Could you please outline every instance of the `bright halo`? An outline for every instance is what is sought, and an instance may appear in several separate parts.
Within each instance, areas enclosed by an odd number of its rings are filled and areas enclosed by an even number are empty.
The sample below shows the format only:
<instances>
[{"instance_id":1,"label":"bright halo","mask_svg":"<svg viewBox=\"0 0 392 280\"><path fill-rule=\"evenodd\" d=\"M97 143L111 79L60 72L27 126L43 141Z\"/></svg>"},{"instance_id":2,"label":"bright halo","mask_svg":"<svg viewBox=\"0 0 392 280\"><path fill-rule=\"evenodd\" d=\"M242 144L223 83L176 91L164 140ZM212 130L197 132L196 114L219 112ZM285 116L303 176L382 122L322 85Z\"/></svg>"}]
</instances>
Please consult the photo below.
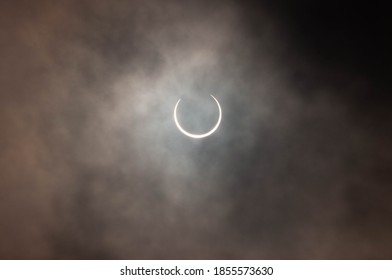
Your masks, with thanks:
<instances>
[{"instance_id":1,"label":"bright halo","mask_svg":"<svg viewBox=\"0 0 392 280\"><path fill-rule=\"evenodd\" d=\"M216 124L211 130L206 133L202 134L193 134L188 132L182 128L178 121L177 116L177 108L181 100L181 99L178 100L175 106L174 111L174 120L176 124L176 125L181 132L187 136L193 138L203 138L208 136L215 132L219 126L220 125L222 113L220 105L217 99L212 95L210 95L215 101L217 104L219 111L219 116L218 120Z\"/></svg>"}]
</instances>

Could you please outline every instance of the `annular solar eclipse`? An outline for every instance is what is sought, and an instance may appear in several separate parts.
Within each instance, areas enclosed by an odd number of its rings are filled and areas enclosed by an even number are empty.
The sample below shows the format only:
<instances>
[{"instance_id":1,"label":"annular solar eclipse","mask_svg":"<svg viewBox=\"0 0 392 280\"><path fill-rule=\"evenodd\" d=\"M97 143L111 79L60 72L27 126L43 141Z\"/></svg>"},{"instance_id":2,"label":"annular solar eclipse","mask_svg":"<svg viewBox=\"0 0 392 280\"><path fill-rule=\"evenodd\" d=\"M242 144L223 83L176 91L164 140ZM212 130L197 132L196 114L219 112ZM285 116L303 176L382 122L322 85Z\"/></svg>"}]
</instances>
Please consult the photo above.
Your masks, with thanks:
<instances>
[{"instance_id":1,"label":"annular solar eclipse","mask_svg":"<svg viewBox=\"0 0 392 280\"><path fill-rule=\"evenodd\" d=\"M177 109L181 99L178 100L175 106L174 111L174 120L176 125L181 132L187 136L193 138L203 138L209 136L215 132L219 126L221 121L222 115L222 111L219 103L217 99L212 95L210 95L215 101L218 107L219 112L219 116L217 122L213 128L209 131L205 133L201 134L194 134L189 132L182 128L178 120L177 115Z\"/></svg>"}]
</instances>

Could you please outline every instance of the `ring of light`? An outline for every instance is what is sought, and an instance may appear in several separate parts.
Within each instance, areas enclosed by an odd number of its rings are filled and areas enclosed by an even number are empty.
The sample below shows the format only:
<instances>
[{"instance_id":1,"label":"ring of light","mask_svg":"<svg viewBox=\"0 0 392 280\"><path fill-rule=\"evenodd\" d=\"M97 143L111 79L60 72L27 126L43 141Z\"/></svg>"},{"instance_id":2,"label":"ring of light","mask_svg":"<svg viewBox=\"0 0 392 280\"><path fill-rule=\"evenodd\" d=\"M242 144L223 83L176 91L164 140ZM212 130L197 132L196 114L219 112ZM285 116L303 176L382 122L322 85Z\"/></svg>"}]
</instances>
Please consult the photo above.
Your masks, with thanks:
<instances>
[{"instance_id":1,"label":"ring of light","mask_svg":"<svg viewBox=\"0 0 392 280\"><path fill-rule=\"evenodd\" d=\"M220 105L217 99L212 95L210 95L215 101L217 104L219 111L219 116L218 120L216 124L211 130L206 133L202 134L193 134L188 132L182 128L178 121L177 116L177 108L181 100L181 99L178 100L175 106L174 111L174 120L179 130L184 134L189 137L194 138L203 138L208 136L215 132L219 126L221 121L222 113Z\"/></svg>"}]
</instances>

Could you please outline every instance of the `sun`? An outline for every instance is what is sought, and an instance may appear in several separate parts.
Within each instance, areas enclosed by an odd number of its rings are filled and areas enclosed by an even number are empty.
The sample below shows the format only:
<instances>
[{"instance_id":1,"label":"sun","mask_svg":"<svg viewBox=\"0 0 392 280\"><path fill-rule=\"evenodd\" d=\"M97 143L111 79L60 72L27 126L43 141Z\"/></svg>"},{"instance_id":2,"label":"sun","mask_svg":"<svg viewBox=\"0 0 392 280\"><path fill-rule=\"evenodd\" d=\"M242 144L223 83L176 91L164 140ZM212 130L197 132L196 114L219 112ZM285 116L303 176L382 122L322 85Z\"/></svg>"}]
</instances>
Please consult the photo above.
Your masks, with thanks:
<instances>
[{"instance_id":1,"label":"sun","mask_svg":"<svg viewBox=\"0 0 392 280\"><path fill-rule=\"evenodd\" d=\"M177 108L181 100L181 99L178 100L175 106L174 111L174 120L176 125L181 132L187 136L193 138L203 138L209 136L215 132L219 126L221 121L222 115L222 111L219 103L217 99L212 95L210 95L215 101L217 104L219 111L219 115L218 120L214 127L209 131L203 134L196 134L190 133L183 129L179 123L177 116Z\"/></svg>"}]
</instances>

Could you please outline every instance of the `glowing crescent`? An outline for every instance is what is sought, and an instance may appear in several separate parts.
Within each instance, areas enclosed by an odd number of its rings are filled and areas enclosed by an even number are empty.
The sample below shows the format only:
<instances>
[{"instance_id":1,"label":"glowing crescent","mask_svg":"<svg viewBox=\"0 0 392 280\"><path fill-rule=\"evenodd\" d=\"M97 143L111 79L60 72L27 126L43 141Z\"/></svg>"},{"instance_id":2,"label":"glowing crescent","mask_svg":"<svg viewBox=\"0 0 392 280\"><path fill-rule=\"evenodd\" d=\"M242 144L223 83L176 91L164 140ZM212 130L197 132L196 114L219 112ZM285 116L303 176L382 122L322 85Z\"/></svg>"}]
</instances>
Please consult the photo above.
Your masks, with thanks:
<instances>
[{"instance_id":1,"label":"glowing crescent","mask_svg":"<svg viewBox=\"0 0 392 280\"><path fill-rule=\"evenodd\" d=\"M180 131L187 136L193 138L203 138L208 136L215 132L219 126L220 125L222 113L220 105L216 98L212 95L209 95L216 101L219 111L219 116L218 120L216 124L209 132L202 134L193 134L186 131L182 128L178 121L176 111L181 99L178 100L175 106L174 111L174 119L177 126Z\"/></svg>"}]
</instances>

